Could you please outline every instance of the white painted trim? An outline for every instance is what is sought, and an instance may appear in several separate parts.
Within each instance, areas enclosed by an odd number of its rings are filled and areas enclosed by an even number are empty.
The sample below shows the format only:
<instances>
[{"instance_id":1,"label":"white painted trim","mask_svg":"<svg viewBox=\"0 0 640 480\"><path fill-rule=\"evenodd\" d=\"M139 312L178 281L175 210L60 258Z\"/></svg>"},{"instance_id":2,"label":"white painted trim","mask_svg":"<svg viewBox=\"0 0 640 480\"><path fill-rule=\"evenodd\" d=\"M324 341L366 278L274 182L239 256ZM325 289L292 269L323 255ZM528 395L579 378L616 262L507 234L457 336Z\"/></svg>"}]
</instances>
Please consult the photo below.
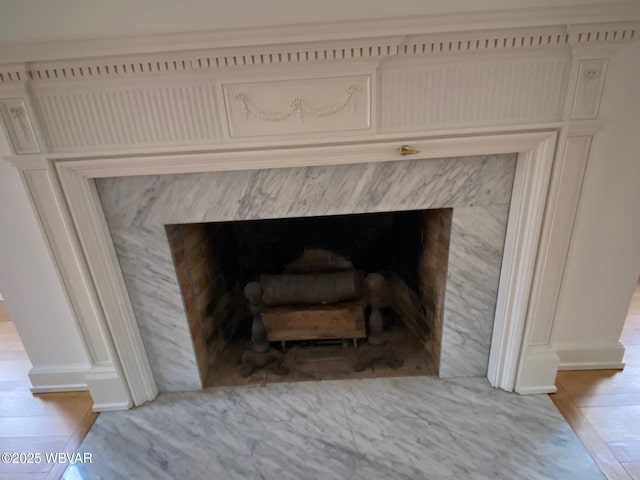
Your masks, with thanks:
<instances>
[{"instance_id":1,"label":"white painted trim","mask_svg":"<svg viewBox=\"0 0 640 480\"><path fill-rule=\"evenodd\" d=\"M92 288L85 265L79 251L74 229L64 204L62 195L57 191L59 187L57 177L47 161L43 161L41 168L20 169L23 182L34 209L38 214L39 225L44 236L51 256L73 314L74 322L78 328L86 354L91 362L110 362L109 352L104 343L103 334L100 328L86 328L91 323L100 325L100 313L96 295Z\"/></svg>"},{"instance_id":2,"label":"white painted trim","mask_svg":"<svg viewBox=\"0 0 640 480\"><path fill-rule=\"evenodd\" d=\"M546 345L541 345L537 346L528 346L523 353L523 360L521 361L514 390L518 393L523 394L552 393L556 392L557 390L554 384L558 367L558 356L553 347Z\"/></svg>"},{"instance_id":3,"label":"white painted trim","mask_svg":"<svg viewBox=\"0 0 640 480\"><path fill-rule=\"evenodd\" d=\"M130 409L132 405L128 402L101 403L94 402L92 407L92 411L100 413L101 412L118 411Z\"/></svg>"},{"instance_id":4,"label":"white painted trim","mask_svg":"<svg viewBox=\"0 0 640 480\"><path fill-rule=\"evenodd\" d=\"M488 377L491 384L508 391L513 391L515 382L518 364L523 362L523 336L525 329L529 299L532 287L544 210L556 139L556 132L545 135L532 149L524 151L520 150L514 181L505 244L488 370Z\"/></svg>"},{"instance_id":5,"label":"white painted trim","mask_svg":"<svg viewBox=\"0 0 640 480\"><path fill-rule=\"evenodd\" d=\"M267 46L282 44L398 36L457 31L483 30L501 28L526 28L544 25L572 25L594 23L636 21L640 19L640 8L637 3L616 3L605 5L585 5L527 8L469 13L454 13L378 19L311 23L294 25L229 29L205 32L176 33L33 42L3 42L0 46L0 64L103 56L141 54L207 49L213 46L220 48L232 48L258 45Z\"/></svg>"},{"instance_id":6,"label":"white painted trim","mask_svg":"<svg viewBox=\"0 0 640 480\"><path fill-rule=\"evenodd\" d=\"M561 130L558 152L550 184L535 273L528 309L528 321L526 326L519 370L514 390L523 393L553 382L559 363L558 355L550 344L556 309L575 217L590 149L591 135L575 136L567 136L572 129L568 125ZM578 131L591 131L598 122L582 124Z\"/></svg>"},{"instance_id":7,"label":"white painted trim","mask_svg":"<svg viewBox=\"0 0 640 480\"><path fill-rule=\"evenodd\" d=\"M625 366L625 362L618 362L596 361L594 362L577 362L573 363L571 362L560 364L558 368L559 371L570 371L593 370L623 370Z\"/></svg>"},{"instance_id":8,"label":"white painted trim","mask_svg":"<svg viewBox=\"0 0 640 480\"><path fill-rule=\"evenodd\" d=\"M114 372L117 359L110 341L105 333L106 329L102 311L82 252L58 180L57 173L48 160L40 155L28 157L18 165L25 188L32 205L37 214L39 226L44 236L73 315L83 346L92 366L91 373L97 368ZM100 402L105 395L113 403L115 392L120 394L118 401L122 403L130 403L129 391L118 384L120 378L116 375L117 382L111 381L106 388L101 387L101 382L89 382L84 376L91 377L90 373L86 375L87 366L78 384L69 379L59 384L49 378L47 385L37 387L34 392L49 392L75 390L88 388L95 402ZM36 368L34 376L40 372Z\"/></svg>"},{"instance_id":9,"label":"white painted trim","mask_svg":"<svg viewBox=\"0 0 640 480\"><path fill-rule=\"evenodd\" d=\"M115 152L111 150L94 150L82 152L49 152L46 156L16 155L11 155L3 157L8 162L20 169L29 169L38 168L43 158L56 161L92 159L109 157L113 160L125 157L139 157L152 156L156 157L189 153L198 154L209 152L234 152L259 149L271 150L275 148L302 147L311 145L316 146L332 146L339 142L344 144L349 143L353 144L371 142L383 142L394 141L401 137L405 141L421 140L425 138L425 130L411 127L400 132L388 133L390 132L363 135L357 134L337 138L324 134L315 138L296 139L292 140L286 137L266 140L243 139L225 144L213 143L206 145L174 146L134 148L124 148ZM457 137L470 137L484 135L502 135L507 133L538 132L557 130L574 123L580 125L584 123L584 128L595 129L603 126L603 122L589 121L580 122L548 122L512 125L495 125L484 127L453 128L438 130L427 135L430 139Z\"/></svg>"},{"instance_id":10,"label":"white painted trim","mask_svg":"<svg viewBox=\"0 0 640 480\"><path fill-rule=\"evenodd\" d=\"M574 345L566 344L556 345L558 357L560 361L558 370L582 370L613 369L622 370L626 364L623 361L625 350L624 344L618 342L613 343L609 343L586 345Z\"/></svg>"},{"instance_id":11,"label":"white painted trim","mask_svg":"<svg viewBox=\"0 0 640 480\"><path fill-rule=\"evenodd\" d=\"M89 390L86 381L86 376L90 368L89 364L63 364L59 365L35 366L30 369L28 375L32 385L31 390L32 393L44 393L74 391L82 391Z\"/></svg>"},{"instance_id":12,"label":"white painted trim","mask_svg":"<svg viewBox=\"0 0 640 480\"><path fill-rule=\"evenodd\" d=\"M129 389L126 384L122 379L122 373L110 366L96 366L91 368L87 375L87 384L89 388L94 402L93 409L95 411L122 410L130 408L133 404Z\"/></svg>"},{"instance_id":13,"label":"white painted trim","mask_svg":"<svg viewBox=\"0 0 640 480\"><path fill-rule=\"evenodd\" d=\"M532 151L556 133L546 131L484 135L474 135L452 138L425 137L419 138L396 135L393 141L389 137L383 142L368 140L361 143L306 147L300 146L283 149L244 148L240 149L223 149L201 153L131 156L121 156L115 158L57 161L58 171L70 171L87 178L122 176L252 170L270 168L286 168L319 165L336 165L408 160L398 153L399 146L404 142L421 151L420 155L409 157L422 159L472 155L494 154Z\"/></svg>"},{"instance_id":14,"label":"white painted trim","mask_svg":"<svg viewBox=\"0 0 640 480\"><path fill-rule=\"evenodd\" d=\"M549 224L544 230L545 234L541 240L542 248L540 254L539 275L544 276L545 282L533 293L530 312L538 327L544 326L544 335L537 339L533 334L527 336L529 344L539 344L546 345L551 342L552 329L560 290L573 230L575 217L582 191L583 183L591 148L592 135L564 136L568 129L564 129L555 166L556 170L550 190L546 220Z\"/></svg>"},{"instance_id":15,"label":"white painted trim","mask_svg":"<svg viewBox=\"0 0 640 480\"><path fill-rule=\"evenodd\" d=\"M557 386L550 384L548 385L544 385L532 387L524 387L517 392L523 395L546 394L552 394L557 392Z\"/></svg>"},{"instance_id":16,"label":"white painted trim","mask_svg":"<svg viewBox=\"0 0 640 480\"><path fill-rule=\"evenodd\" d=\"M398 147L408 140L399 137L395 142L385 142L266 150L262 149L174 155L58 161L56 165L93 277L98 289L112 337L135 404L155 398L156 389L137 325L92 178L100 177L222 171L397 161L407 159L398 154ZM513 390L526 318L526 308L531 284L556 137L556 131L450 138L424 138L410 143L422 153L416 157L421 159L519 152L516 181L509 220L494 332L488 375L489 381L496 387Z\"/></svg>"},{"instance_id":17,"label":"white painted trim","mask_svg":"<svg viewBox=\"0 0 640 480\"><path fill-rule=\"evenodd\" d=\"M223 105L229 106L222 93L222 85L253 83L263 92L277 93L281 81L292 80L292 94L312 81L315 86L311 94L322 97L333 88L326 83L327 77L354 76L376 72L373 60L350 59L343 62L331 61L311 63L307 65L259 65L215 72L170 72L165 75L149 74L148 78L103 78L89 77L81 79L29 80L30 92L50 148L56 152L93 155L105 150L119 156L126 150L158 153L169 146L174 151L205 150L223 143L237 145L251 143L283 147L282 139L307 138L306 144L316 144L328 140L350 141L357 127L365 128L359 113L350 112L334 125L326 119L300 124L280 124L277 130L272 123L264 132L255 121L237 122L237 110L229 116ZM371 116L378 129L404 136L414 130L419 137L427 130L443 136L464 128L476 134L491 125L530 131L534 122L546 129L561 118L559 102L565 90L565 80L570 62L570 48L527 52L486 52L434 58L403 58L409 65L397 67L397 62L385 64L371 80ZM118 66L76 67L72 70L111 72ZM242 137L230 136L229 128L244 124ZM166 64L175 63L141 61L132 65ZM537 88L525 88L532 78L537 78ZM374 128L362 131L361 137L372 137ZM55 75L47 70L47 78L61 77L61 73L55 70ZM489 93L483 91L485 85L493 85ZM547 37L526 35L527 40ZM432 85L423 83L429 78L433 79ZM57 67L67 72L70 67Z\"/></svg>"},{"instance_id":18,"label":"white painted trim","mask_svg":"<svg viewBox=\"0 0 640 480\"><path fill-rule=\"evenodd\" d=\"M573 121L566 126L567 135L568 137L589 136L594 136L598 132L605 128L606 122L599 120L586 120L584 121Z\"/></svg>"},{"instance_id":19,"label":"white painted trim","mask_svg":"<svg viewBox=\"0 0 640 480\"><path fill-rule=\"evenodd\" d=\"M118 370L115 374L128 385L128 390L132 397L133 404L138 405L154 399L157 394L157 389L135 319L113 245L97 194L93 180L79 175L71 169L62 168L58 163L58 172L78 234L103 310L111 337L111 343L115 349L120 363L115 362L116 369L121 369L123 377Z\"/></svg>"}]
</instances>

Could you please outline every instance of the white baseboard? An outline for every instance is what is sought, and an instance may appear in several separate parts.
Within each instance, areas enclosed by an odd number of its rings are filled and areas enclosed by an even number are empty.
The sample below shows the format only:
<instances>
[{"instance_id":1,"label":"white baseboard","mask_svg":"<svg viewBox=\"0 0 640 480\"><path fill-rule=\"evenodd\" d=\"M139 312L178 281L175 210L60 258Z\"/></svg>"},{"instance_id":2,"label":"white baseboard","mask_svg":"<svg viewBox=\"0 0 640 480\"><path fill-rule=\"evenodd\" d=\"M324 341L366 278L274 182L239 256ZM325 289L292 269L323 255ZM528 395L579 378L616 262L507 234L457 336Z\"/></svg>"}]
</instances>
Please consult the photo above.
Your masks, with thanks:
<instances>
[{"instance_id":1,"label":"white baseboard","mask_svg":"<svg viewBox=\"0 0 640 480\"><path fill-rule=\"evenodd\" d=\"M523 360L516 383L514 390L520 394L530 394L555 393L557 390L555 386L555 379L557 372L559 358L553 347L546 346L529 346Z\"/></svg>"},{"instance_id":2,"label":"white baseboard","mask_svg":"<svg viewBox=\"0 0 640 480\"><path fill-rule=\"evenodd\" d=\"M83 391L88 390L86 379L87 373L89 370L89 365L85 364L60 364L62 365L40 366L35 366L30 369L28 375L32 385L31 390L34 393L46 393L76 391Z\"/></svg>"},{"instance_id":3,"label":"white baseboard","mask_svg":"<svg viewBox=\"0 0 640 480\"><path fill-rule=\"evenodd\" d=\"M522 387L518 393L524 395L543 394L556 393L557 389L555 385L542 385L544 386L526 387Z\"/></svg>"},{"instance_id":4,"label":"white baseboard","mask_svg":"<svg viewBox=\"0 0 640 480\"><path fill-rule=\"evenodd\" d=\"M92 409L95 413L96 412L117 411L126 410L132 407L131 402L125 402L123 403L104 403L99 404L94 402Z\"/></svg>"},{"instance_id":5,"label":"white baseboard","mask_svg":"<svg viewBox=\"0 0 640 480\"><path fill-rule=\"evenodd\" d=\"M87 381L94 403L93 410L97 412L105 411L124 410L131 408L133 404L127 390L113 366L108 365L106 366L94 366L87 374Z\"/></svg>"},{"instance_id":6,"label":"white baseboard","mask_svg":"<svg viewBox=\"0 0 640 480\"><path fill-rule=\"evenodd\" d=\"M614 343L585 345L557 345L557 351L560 361L559 366L559 370L586 370L609 369L623 369L625 364L622 360L624 356L625 348L619 341Z\"/></svg>"},{"instance_id":7,"label":"white baseboard","mask_svg":"<svg viewBox=\"0 0 640 480\"><path fill-rule=\"evenodd\" d=\"M107 365L90 367L86 364L62 364L64 365L40 366L35 366L31 368L28 375L32 384L31 391L35 393L47 393L89 390L94 401L93 410L98 412L102 411L125 410L131 408L132 403L127 390L123 385L113 366Z\"/></svg>"}]
</instances>

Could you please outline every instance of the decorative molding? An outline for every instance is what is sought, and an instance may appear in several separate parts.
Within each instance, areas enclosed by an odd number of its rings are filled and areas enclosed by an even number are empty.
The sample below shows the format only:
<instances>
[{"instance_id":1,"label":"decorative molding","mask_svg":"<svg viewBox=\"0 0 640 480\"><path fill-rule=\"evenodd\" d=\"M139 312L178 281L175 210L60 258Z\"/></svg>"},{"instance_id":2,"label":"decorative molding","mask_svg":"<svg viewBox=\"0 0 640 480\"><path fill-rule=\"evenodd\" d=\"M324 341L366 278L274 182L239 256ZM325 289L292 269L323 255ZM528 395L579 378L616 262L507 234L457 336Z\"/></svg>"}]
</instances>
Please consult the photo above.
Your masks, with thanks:
<instances>
[{"instance_id":1,"label":"decorative molding","mask_svg":"<svg viewBox=\"0 0 640 480\"><path fill-rule=\"evenodd\" d=\"M43 138L40 143L57 153L89 152L170 147L209 147L241 138L289 135L303 135L315 138L327 131L344 137L352 130L398 132L551 122L563 120L567 89L575 90L571 119L595 119L606 71L606 64L595 65L593 57L580 60L587 75L578 75L573 89L572 50L629 42L640 36L640 22L629 22L577 25L557 24L512 28L421 32L415 29L405 35L347 38L301 43L285 43L171 52L0 65L7 85L27 85ZM308 75L279 94L277 75L285 77ZM344 75L344 71L355 73L345 77L337 92L323 77ZM364 70L370 71L368 83L348 80ZM344 114L357 98L358 109L348 117ZM259 72L273 80L251 83ZM356 86L355 91L344 94L345 85ZM312 71L320 72L315 79L309 76ZM23 147L21 153L37 151ZM297 119L297 126L286 120Z\"/></svg>"},{"instance_id":2,"label":"decorative molding","mask_svg":"<svg viewBox=\"0 0 640 480\"><path fill-rule=\"evenodd\" d=\"M571 118L573 120L588 120L597 118L604 85L608 61L605 57L600 59L595 59L583 60L579 62L577 84L575 88Z\"/></svg>"},{"instance_id":3,"label":"decorative molding","mask_svg":"<svg viewBox=\"0 0 640 480\"><path fill-rule=\"evenodd\" d=\"M157 390L132 309L113 246L93 181L77 174L63 162L56 164L63 188L98 295L112 341L120 363L122 376L117 369L113 374L118 381L127 386L134 405L138 405L154 399L157 394Z\"/></svg>"},{"instance_id":4,"label":"decorative molding","mask_svg":"<svg viewBox=\"0 0 640 480\"><path fill-rule=\"evenodd\" d=\"M86 378L90 366L86 364L64 364L58 365L35 366L30 369L28 375L32 385L31 389L32 393L44 393L74 391L82 391L88 389Z\"/></svg>"},{"instance_id":5,"label":"decorative molding","mask_svg":"<svg viewBox=\"0 0 640 480\"><path fill-rule=\"evenodd\" d=\"M304 115L308 115L315 118L320 118L332 115L344 109L349 103L351 110L355 113L357 106L355 94L358 90L358 84L350 84L345 90L342 99L334 104L321 107L313 107L307 103L304 97L300 96L294 97L289 103L289 109L285 111L275 112L261 110L252 103L250 95L244 91L237 92L234 99L242 103L241 111L247 121L250 115L262 121L280 121L285 120L295 114L296 118L301 125L304 119Z\"/></svg>"},{"instance_id":6,"label":"decorative molding","mask_svg":"<svg viewBox=\"0 0 640 480\"><path fill-rule=\"evenodd\" d=\"M72 382L68 375L63 383L55 383L51 374L47 380L39 380L42 374L48 371L35 370L34 375L38 373L37 382L46 384L37 386L37 392L51 392L77 389L78 385L90 390L94 402L100 402L106 398L111 402L131 404L130 395L116 371L118 360L106 330L103 314L89 273L56 175L49 161L44 156L23 156L14 158L14 163L20 171L23 182L39 221L39 225L47 241L47 245L71 308L74 319L91 365L84 367L82 381ZM96 372L108 372L112 377L104 389L102 381L96 382L91 381L92 375Z\"/></svg>"},{"instance_id":7,"label":"decorative molding","mask_svg":"<svg viewBox=\"0 0 640 480\"><path fill-rule=\"evenodd\" d=\"M227 120L230 138L247 137L260 137L272 135L315 134L322 132L335 132L334 135L357 130L367 130L371 128L372 120L372 74L333 77L297 78L248 83L223 83L222 88L225 100ZM287 109L281 109L283 104L289 104Z\"/></svg>"},{"instance_id":8,"label":"decorative molding","mask_svg":"<svg viewBox=\"0 0 640 480\"><path fill-rule=\"evenodd\" d=\"M555 380L558 368L559 359L554 347L548 346L530 346L523 352L523 356L515 385L514 391L521 394L555 393L557 389L555 385Z\"/></svg>"},{"instance_id":9,"label":"decorative molding","mask_svg":"<svg viewBox=\"0 0 640 480\"><path fill-rule=\"evenodd\" d=\"M568 124L564 125L568 137L578 137L585 136L592 137L603 129L606 123L605 121L596 119L595 120L573 121Z\"/></svg>"},{"instance_id":10,"label":"decorative molding","mask_svg":"<svg viewBox=\"0 0 640 480\"><path fill-rule=\"evenodd\" d=\"M378 62L390 56L398 55L399 45L405 37L391 37L369 38L352 41L336 41L266 46L261 44L235 49L211 49L200 51L154 53L142 56L103 57L29 64L21 75L14 66L10 66L3 77L8 84L15 82L18 78L23 82L28 81L38 85L65 82L107 81L117 79L130 79L156 77L160 75L181 75L211 73L222 73L250 67L257 68L272 66L280 68L291 66L321 64L344 60L360 61L364 60Z\"/></svg>"},{"instance_id":11,"label":"decorative molding","mask_svg":"<svg viewBox=\"0 0 640 480\"><path fill-rule=\"evenodd\" d=\"M132 158L61 161L56 164L96 283L98 287L113 340L120 357L128 385L135 399L148 398L155 385L150 369L141 367L148 364L136 322L100 206L92 179L99 176L111 176L251 169L274 167L379 162L405 159L396 148L407 139L386 143L264 150L176 155L164 157ZM532 278L542 213L556 134L551 131L534 133L439 139L423 139L411 144L424 153L420 158L430 158L488 153L520 152L516 188L523 190L513 195L501 280L488 375L490 382L496 387L512 390L526 318L526 307Z\"/></svg>"},{"instance_id":12,"label":"decorative molding","mask_svg":"<svg viewBox=\"0 0 640 480\"><path fill-rule=\"evenodd\" d=\"M36 157L54 162L58 161L96 159L109 157L115 161L124 157L150 156L161 157L188 153L196 155L211 151L220 152L237 152L243 150L261 148L267 150L275 148L302 147L311 145L318 146L333 146L339 143L350 143L354 144L373 141L371 139L382 142L396 140L400 135L407 140L420 140L426 136L423 128L412 129L408 128L402 132L385 132L355 131L338 138L338 133L327 135L316 135L305 138L293 136L275 136L260 138L242 138L223 144L214 144L206 146L198 145L128 148L118 149L116 153L111 149L100 149L72 152L50 152L45 155L7 155L2 158L17 168L32 169L37 162ZM442 137L456 137L465 138L470 136L559 130L567 127L571 131L575 125L579 135L588 130L589 134L597 133L606 123L602 121L594 120L568 123L564 121L541 122L522 124L485 126L438 129L431 138Z\"/></svg>"},{"instance_id":13,"label":"decorative molding","mask_svg":"<svg viewBox=\"0 0 640 480\"><path fill-rule=\"evenodd\" d=\"M471 59L467 62L399 65L390 64L380 72L380 128L384 131L400 131L420 126L426 129L468 126L526 123L561 120L563 101L571 62L569 55L563 55L538 58L490 59L479 61Z\"/></svg>"},{"instance_id":14,"label":"decorative molding","mask_svg":"<svg viewBox=\"0 0 640 480\"><path fill-rule=\"evenodd\" d=\"M568 345L566 344L556 345L557 352L559 359L559 370L581 370L604 369L623 369L625 365L623 359L625 351L625 347L619 342L591 345Z\"/></svg>"},{"instance_id":15,"label":"decorative molding","mask_svg":"<svg viewBox=\"0 0 640 480\"><path fill-rule=\"evenodd\" d=\"M92 286L90 276L80 250L74 227L64 204L55 173L51 171L49 163L45 161L39 168L26 169L19 166L26 189L38 218L42 232L45 237L58 274L69 302L89 359L94 364L111 363L112 359L102 326L103 320L96 294Z\"/></svg>"},{"instance_id":16,"label":"decorative molding","mask_svg":"<svg viewBox=\"0 0 640 480\"><path fill-rule=\"evenodd\" d=\"M627 25L640 20L640 7L634 3L617 3L613 4L523 8L469 13L467 12L378 19L326 22L280 26L226 29L205 32L171 33L156 35L144 35L34 42L9 42L0 44L0 63L39 62L50 60L130 55L147 55L159 52L194 51L209 49L213 46L228 49L249 47L258 45L266 50L278 45L317 42L346 41L357 42L364 39L450 32L463 32L483 30L528 29L546 25L563 27L577 25L581 32L594 28L590 24L606 22L612 25Z\"/></svg>"},{"instance_id":17,"label":"decorative molding","mask_svg":"<svg viewBox=\"0 0 640 480\"><path fill-rule=\"evenodd\" d=\"M588 161L592 139L592 135L569 135L565 128L559 144L554 176L551 183L545 218L545 226L540 249L536 275L542 280L538 282L539 288L532 290L529 316L534 319L527 336L529 345L548 345L551 341L551 335L555 314L555 310L561 287L577 209L582 190L583 181Z\"/></svg>"},{"instance_id":18,"label":"decorative molding","mask_svg":"<svg viewBox=\"0 0 640 480\"><path fill-rule=\"evenodd\" d=\"M107 366L103 367L93 367L87 374L87 384L89 388L94 402L93 407L93 411L97 412L127 409L134 405L129 394L128 388L122 379L122 373L112 367Z\"/></svg>"},{"instance_id":19,"label":"decorative molding","mask_svg":"<svg viewBox=\"0 0 640 480\"><path fill-rule=\"evenodd\" d=\"M31 50L35 45L0 45L0 85L19 82L54 83L62 81L91 81L154 76L161 74L182 74L225 71L239 68L321 63L349 60L381 60L391 58L415 57L436 58L446 55L489 53L522 53L526 51L553 50L566 50L574 47L615 45L640 38L640 8L635 13L614 23L592 23L575 25L570 22L555 21L528 25L521 21L515 28L491 26L491 22L465 29L463 24L454 25L448 30L442 25L435 29L430 24L437 16L422 17L422 23L417 22L416 18L406 19L404 25L395 19L387 20L386 25L396 24L395 28L364 29L362 34L357 34L357 22L350 22L353 28L343 32L344 23L332 25L337 33L313 37L309 35L300 35L301 26L292 26L290 35L273 44L259 38L261 29L253 29L244 37L233 38L231 32L202 33L198 46L164 43L165 39L176 38L176 35L160 35L145 39L157 47L148 51L135 51L141 40L133 40L117 54L100 52L90 53L74 58L80 49L75 41L72 49L66 48L68 42L40 44L40 51ZM60 50L53 59L42 58L40 54L50 48ZM113 43L114 39L94 40L93 43ZM370 21L368 25L377 25L378 21ZM228 41L221 40L225 35L229 35ZM318 29L315 25L307 31Z\"/></svg>"},{"instance_id":20,"label":"decorative molding","mask_svg":"<svg viewBox=\"0 0 640 480\"><path fill-rule=\"evenodd\" d=\"M640 39L640 23L637 18L630 17L628 22L607 22L603 18L601 22L583 25L577 24L569 25L567 29L569 36L569 43L573 46L598 46L632 41Z\"/></svg>"},{"instance_id":21,"label":"decorative molding","mask_svg":"<svg viewBox=\"0 0 640 480\"><path fill-rule=\"evenodd\" d=\"M531 58L470 60L463 62L392 64L380 68L378 86L374 74L265 80L251 83L222 82L219 94L212 79L181 78L164 81L83 84L65 83L38 85L32 88L33 103L40 120L46 142L52 152L88 152L170 147L212 146L241 138L292 135L314 136L328 131L343 137L356 130L374 132L377 124L382 132L397 132L470 128L479 126L525 124L560 121L569 71L570 55L563 54ZM292 92L305 99L282 112L280 105L291 100ZM329 104L329 109L313 110L306 106ZM297 114L304 115L311 113L303 124L295 120ZM347 108L357 99L357 111ZM341 66L336 72L359 68ZM353 86L348 93L344 93L345 86Z\"/></svg>"},{"instance_id":22,"label":"decorative molding","mask_svg":"<svg viewBox=\"0 0 640 480\"><path fill-rule=\"evenodd\" d=\"M438 57L444 55L495 53L535 51L542 49L563 49L569 43L569 35L565 26L539 26L535 28L501 29L481 30L462 32L442 32L423 35L412 35L400 46L396 55L400 57L412 57L419 56Z\"/></svg>"},{"instance_id":23,"label":"decorative molding","mask_svg":"<svg viewBox=\"0 0 640 480\"><path fill-rule=\"evenodd\" d=\"M4 64L0 63L0 86L4 87L11 85L19 85L30 79L29 75L27 72L26 64L22 63L10 64Z\"/></svg>"},{"instance_id":24,"label":"decorative molding","mask_svg":"<svg viewBox=\"0 0 640 480\"><path fill-rule=\"evenodd\" d=\"M148 82L141 84L82 86L75 85L42 87L33 90L34 104L41 117L45 137L52 151L79 151L184 144L192 145L217 143L222 137L220 125L217 114L218 109L213 82L207 81L184 81Z\"/></svg>"},{"instance_id":25,"label":"decorative molding","mask_svg":"<svg viewBox=\"0 0 640 480\"><path fill-rule=\"evenodd\" d=\"M113 158L71 159L56 162L57 168L72 171L77 175L88 178L161 174L170 174L261 169L268 168L288 168L318 165L334 165L407 160L398 151L399 144L409 143L421 152L419 158L436 158L520 152L529 151L549 138L550 132L539 130L527 133L515 132L508 133L494 132L478 135L470 134L444 138L405 137L396 135L372 146L365 138L356 143L346 143L342 145L308 146L293 144L284 149L245 146L241 148L216 151L175 154L123 156Z\"/></svg>"},{"instance_id":26,"label":"decorative molding","mask_svg":"<svg viewBox=\"0 0 640 480\"><path fill-rule=\"evenodd\" d=\"M513 392L519 365L523 362L523 338L528 317L528 308L531 291L539 286L535 284L534 273L542 227L548 187L556 142L556 133L547 133L544 139L531 148L519 154L514 181L505 244L488 370L488 379L492 385Z\"/></svg>"},{"instance_id":27,"label":"decorative molding","mask_svg":"<svg viewBox=\"0 0 640 480\"><path fill-rule=\"evenodd\" d=\"M49 163L47 157L42 154L35 154L33 155L23 155L3 156L2 159L8 162L22 172L34 170L47 170Z\"/></svg>"},{"instance_id":28,"label":"decorative molding","mask_svg":"<svg viewBox=\"0 0 640 480\"><path fill-rule=\"evenodd\" d=\"M5 99L0 100L0 112L4 120L5 124L13 149L16 154L30 154L39 153L40 149L36 137L24 100L19 98Z\"/></svg>"}]
</instances>

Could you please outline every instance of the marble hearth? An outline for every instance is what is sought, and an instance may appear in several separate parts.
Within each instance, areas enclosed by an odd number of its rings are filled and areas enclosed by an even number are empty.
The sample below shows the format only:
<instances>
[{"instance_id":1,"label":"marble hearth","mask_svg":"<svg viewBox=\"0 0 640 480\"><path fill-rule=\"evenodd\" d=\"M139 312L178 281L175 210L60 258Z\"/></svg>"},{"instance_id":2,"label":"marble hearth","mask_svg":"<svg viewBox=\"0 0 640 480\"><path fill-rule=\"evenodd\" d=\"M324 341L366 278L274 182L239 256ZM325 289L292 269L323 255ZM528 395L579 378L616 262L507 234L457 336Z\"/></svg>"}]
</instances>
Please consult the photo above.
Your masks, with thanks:
<instances>
[{"instance_id":1,"label":"marble hearth","mask_svg":"<svg viewBox=\"0 0 640 480\"><path fill-rule=\"evenodd\" d=\"M507 223L517 155L507 154L325 166L217 172L98 178L95 182L154 378L160 392L202 389L202 379L175 271L165 226L171 224L230 221L449 208L453 208L449 261L446 286L439 373L441 377L486 376Z\"/></svg>"},{"instance_id":2,"label":"marble hearth","mask_svg":"<svg viewBox=\"0 0 640 480\"><path fill-rule=\"evenodd\" d=\"M80 452L94 452L94 463L71 465L67 471L68 478L96 478L113 479L152 478L158 480L218 478L241 480L254 478L292 480L307 478L333 480L351 479L358 480L471 479L482 480L559 479L604 480L604 476L546 395L524 396L510 394L491 387L484 378L437 379L424 377L334 381L209 389L203 392L166 393L150 404L126 412L108 412L101 414L81 446Z\"/></svg>"}]
</instances>

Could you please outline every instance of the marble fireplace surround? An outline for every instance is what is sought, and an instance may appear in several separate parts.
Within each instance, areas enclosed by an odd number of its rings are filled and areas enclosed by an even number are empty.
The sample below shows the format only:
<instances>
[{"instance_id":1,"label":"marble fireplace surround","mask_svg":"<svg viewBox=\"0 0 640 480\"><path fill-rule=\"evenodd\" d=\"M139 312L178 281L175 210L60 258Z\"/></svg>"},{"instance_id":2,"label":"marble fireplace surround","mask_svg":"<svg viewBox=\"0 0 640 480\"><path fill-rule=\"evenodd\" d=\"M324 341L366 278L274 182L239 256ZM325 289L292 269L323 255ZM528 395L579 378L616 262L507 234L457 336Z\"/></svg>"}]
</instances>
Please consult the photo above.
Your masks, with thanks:
<instances>
[{"instance_id":1,"label":"marble fireplace surround","mask_svg":"<svg viewBox=\"0 0 640 480\"><path fill-rule=\"evenodd\" d=\"M505 154L454 158L257 170L106 178L96 179L96 185L155 381L160 391L183 391L203 388L164 224L247 220L445 208L453 208L453 216L442 336L440 376L486 376L509 205L517 154Z\"/></svg>"},{"instance_id":2,"label":"marble fireplace surround","mask_svg":"<svg viewBox=\"0 0 640 480\"><path fill-rule=\"evenodd\" d=\"M400 138L387 142L194 153L56 161L55 165L105 313L104 333L111 337L120 378L131 396L130 406L154 399L158 391L197 389L201 384L163 225L171 223L384 211L454 206L452 247L446 300L451 308L444 321L441 376L486 375L493 386L516 392L524 336L531 326L527 320L529 300L536 293L535 272L547 189L556 141L556 131L534 132L448 138ZM409 160L397 153L400 145L409 142L422 153ZM469 296L468 286L479 283L483 288ZM455 275L456 268L465 272Z\"/></svg>"}]
</instances>

